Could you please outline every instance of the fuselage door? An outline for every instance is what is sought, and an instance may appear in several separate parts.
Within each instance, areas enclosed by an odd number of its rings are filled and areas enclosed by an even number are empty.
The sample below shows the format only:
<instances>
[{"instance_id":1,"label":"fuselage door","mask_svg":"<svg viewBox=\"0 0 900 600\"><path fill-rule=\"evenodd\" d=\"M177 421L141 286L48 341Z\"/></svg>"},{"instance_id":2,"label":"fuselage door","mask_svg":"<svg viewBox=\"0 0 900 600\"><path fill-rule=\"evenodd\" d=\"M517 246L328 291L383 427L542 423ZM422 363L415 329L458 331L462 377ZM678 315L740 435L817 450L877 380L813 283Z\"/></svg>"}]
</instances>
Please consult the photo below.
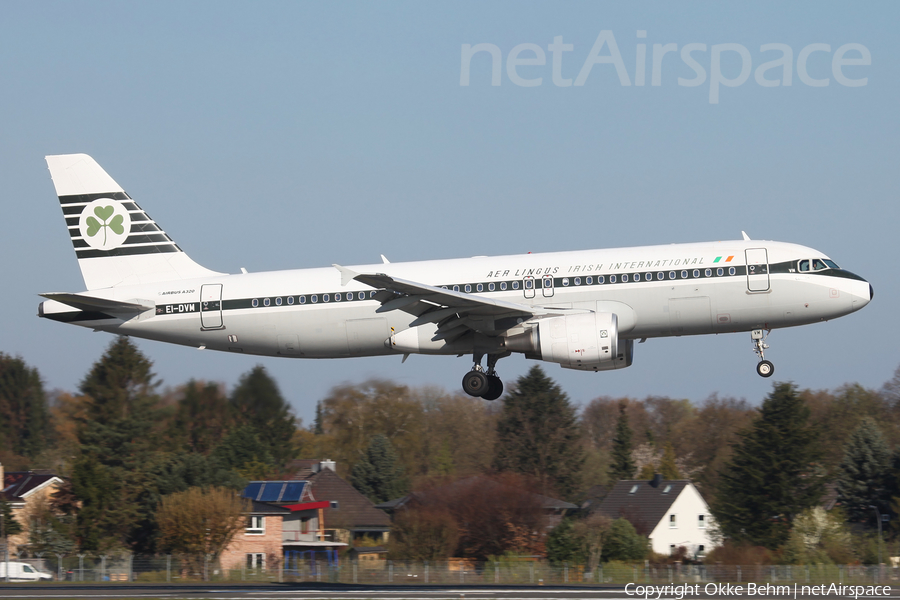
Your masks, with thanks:
<instances>
[{"instance_id":1,"label":"fuselage door","mask_svg":"<svg viewBox=\"0 0 900 600\"><path fill-rule=\"evenodd\" d=\"M523 289L525 298L535 298L535 281L533 276L525 276L523 279Z\"/></svg>"},{"instance_id":2,"label":"fuselage door","mask_svg":"<svg viewBox=\"0 0 900 600\"><path fill-rule=\"evenodd\" d=\"M747 272L747 283L749 292L764 292L770 290L769 270L767 256L767 250L764 248L745 249Z\"/></svg>"},{"instance_id":3,"label":"fuselage door","mask_svg":"<svg viewBox=\"0 0 900 600\"><path fill-rule=\"evenodd\" d=\"M554 294L554 280L552 275L546 275L542 277L542 291L544 297L552 297Z\"/></svg>"},{"instance_id":4,"label":"fuselage door","mask_svg":"<svg viewBox=\"0 0 900 600\"><path fill-rule=\"evenodd\" d=\"M212 329L224 329L222 313L222 284L206 284L201 286L201 300L200 305L201 329L205 330Z\"/></svg>"}]
</instances>

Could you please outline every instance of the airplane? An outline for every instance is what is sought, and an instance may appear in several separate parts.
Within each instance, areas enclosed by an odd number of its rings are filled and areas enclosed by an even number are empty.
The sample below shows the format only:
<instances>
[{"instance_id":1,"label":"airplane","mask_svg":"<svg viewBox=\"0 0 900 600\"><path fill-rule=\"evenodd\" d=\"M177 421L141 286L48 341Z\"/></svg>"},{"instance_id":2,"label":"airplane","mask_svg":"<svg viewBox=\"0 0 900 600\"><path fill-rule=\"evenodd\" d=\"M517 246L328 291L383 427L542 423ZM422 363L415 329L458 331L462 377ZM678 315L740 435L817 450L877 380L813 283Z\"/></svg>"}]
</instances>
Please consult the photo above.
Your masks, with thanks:
<instances>
[{"instance_id":1,"label":"airplane","mask_svg":"<svg viewBox=\"0 0 900 600\"><path fill-rule=\"evenodd\" d=\"M88 154L48 155L46 159L87 291L43 293L38 316L110 333L227 352L295 358L339 358L411 354L472 356L473 366L462 379L464 392L490 401L500 397L504 387L495 367L499 359L521 352L526 358L560 364L564 368L594 371L622 369L632 365L635 342L659 337L750 332L759 376L771 377L775 366L764 355L770 330L825 321L855 312L873 300L873 288L866 280L838 266L822 252L792 243L752 240L743 231L741 240L395 263L384 258L376 264L234 274L211 271L194 262Z\"/></svg>"}]
</instances>

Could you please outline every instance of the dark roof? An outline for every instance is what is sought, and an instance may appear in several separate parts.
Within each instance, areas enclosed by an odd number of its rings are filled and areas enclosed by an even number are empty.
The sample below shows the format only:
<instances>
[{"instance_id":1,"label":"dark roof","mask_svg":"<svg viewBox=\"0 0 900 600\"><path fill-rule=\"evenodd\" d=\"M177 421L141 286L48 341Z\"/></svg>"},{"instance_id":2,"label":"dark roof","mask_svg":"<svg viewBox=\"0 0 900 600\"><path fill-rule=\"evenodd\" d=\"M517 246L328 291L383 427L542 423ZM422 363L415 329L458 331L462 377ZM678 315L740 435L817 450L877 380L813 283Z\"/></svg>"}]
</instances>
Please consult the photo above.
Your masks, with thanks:
<instances>
[{"instance_id":1,"label":"dark roof","mask_svg":"<svg viewBox=\"0 0 900 600\"><path fill-rule=\"evenodd\" d=\"M675 500L690 483L690 480L662 480L656 488L647 480L622 480L617 483L595 510L611 519L624 518L631 522L639 533L649 535L666 514Z\"/></svg>"},{"instance_id":2,"label":"dark roof","mask_svg":"<svg viewBox=\"0 0 900 600\"><path fill-rule=\"evenodd\" d=\"M60 479L52 473L39 473L32 471L23 471L21 472L6 472L4 476L3 486L0 490L0 495L4 500L12 502L21 502L28 493L54 479Z\"/></svg>"},{"instance_id":3,"label":"dark roof","mask_svg":"<svg viewBox=\"0 0 900 600\"><path fill-rule=\"evenodd\" d=\"M317 501L337 502L337 508L325 508L325 523L327 528L335 528L350 529L363 528L388 529L391 524L390 518L382 511L377 509L372 502L330 469L324 469L311 475L306 479L310 484L310 495Z\"/></svg>"},{"instance_id":4,"label":"dark roof","mask_svg":"<svg viewBox=\"0 0 900 600\"><path fill-rule=\"evenodd\" d=\"M492 489L503 484L490 479L475 475L475 476L464 478L443 486L438 486L429 490L427 493L432 494L439 494L445 493L450 489L462 485L467 485L475 480L481 485L489 489ZM573 510L578 508L577 505L558 499L538 494L531 494L540 501L543 508L553 510ZM391 511L403 506L412 498L422 499L426 496L424 492L413 492L406 496L388 501L377 505L376 508Z\"/></svg>"},{"instance_id":5,"label":"dark roof","mask_svg":"<svg viewBox=\"0 0 900 600\"><path fill-rule=\"evenodd\" d=\"M316 466L321 462L320 459L295 459L288 463L287 470L288 473L293 473L293 475L288 478L295 480L302 480L306 479L317 471Z\"/></svg>"}]
</instances>

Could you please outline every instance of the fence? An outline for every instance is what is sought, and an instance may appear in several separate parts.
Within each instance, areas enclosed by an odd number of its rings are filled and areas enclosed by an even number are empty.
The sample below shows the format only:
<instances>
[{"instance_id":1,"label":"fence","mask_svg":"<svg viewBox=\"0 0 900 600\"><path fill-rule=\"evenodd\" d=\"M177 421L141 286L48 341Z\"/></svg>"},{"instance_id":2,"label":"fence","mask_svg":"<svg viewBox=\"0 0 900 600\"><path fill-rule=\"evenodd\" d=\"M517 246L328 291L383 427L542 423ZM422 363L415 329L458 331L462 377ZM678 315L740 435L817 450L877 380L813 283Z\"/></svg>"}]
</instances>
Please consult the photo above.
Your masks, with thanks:
<instances>
[{"instance_id":1,"label":"fence","mask_svg":"<svg viewBox=\"0 0 900 600\"><path fill-rule=\"evenodd\" d=\"M11 561L21 560L53 575L55 580L82 582L188 582L192 581L229 582L249 581L264 582L325 582L376 585L432 584L467 585L605 585L682 583L697 584L717 583L802 584L888 585L900 581L900 568L887 566L843 565L659 565L610 563L600 565L593 573L581 565L555 565L542 561L520 561L508 560L481 562L454 560L442 562L404 562L381 560L345 560L337 562L311 558L285 562L270 560L266 567L223 569L212 555L200 556L70 555L44 554L30 558L10 556Z\"/></svg>"}]
</instances>

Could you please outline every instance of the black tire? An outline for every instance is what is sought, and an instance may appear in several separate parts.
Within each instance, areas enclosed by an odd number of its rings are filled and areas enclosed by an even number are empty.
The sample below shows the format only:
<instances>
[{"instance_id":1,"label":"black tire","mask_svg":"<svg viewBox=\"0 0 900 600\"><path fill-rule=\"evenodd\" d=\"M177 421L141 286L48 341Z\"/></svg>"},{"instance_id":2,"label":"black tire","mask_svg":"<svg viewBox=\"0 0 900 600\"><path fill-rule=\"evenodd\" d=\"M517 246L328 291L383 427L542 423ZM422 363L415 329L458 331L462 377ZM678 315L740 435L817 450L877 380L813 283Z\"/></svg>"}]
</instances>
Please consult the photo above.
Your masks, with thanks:
<instances>
[{"instance_id":1,"label":"black tire","mask_svg":"<svg viewBox=\"0 0 900 600\"><path fill-rule=\"evenodd\" d=\"M488 391L489 385L488 378L483 372L477 371L470 371L463 377L462 386L464 391L469 395L475 397L480 397Z\"/></svg>"},{"instance_id":2,"label":"black tire","mask_svg":"<svg viewBox=\"0 0 900 600\"><path fill-rule=\"evenodd\" d=\"M763 377L767 378L772 376L774 372L774 367L773 363L767 360L764 360L759 362L756 369L758 374Z\"/></svg>"},{"instance_id":3,"label":"black tire","mask_svg":"<svg viewBox=\"0 0 900 600\"><path fill-rule=\"evenodd\" d=\"M481 397L485 400L492 401L497 399L503 394L503 384L500 378L496 376L488 376L488 387L486 392Z\"/></svg>"}]
</instances>

